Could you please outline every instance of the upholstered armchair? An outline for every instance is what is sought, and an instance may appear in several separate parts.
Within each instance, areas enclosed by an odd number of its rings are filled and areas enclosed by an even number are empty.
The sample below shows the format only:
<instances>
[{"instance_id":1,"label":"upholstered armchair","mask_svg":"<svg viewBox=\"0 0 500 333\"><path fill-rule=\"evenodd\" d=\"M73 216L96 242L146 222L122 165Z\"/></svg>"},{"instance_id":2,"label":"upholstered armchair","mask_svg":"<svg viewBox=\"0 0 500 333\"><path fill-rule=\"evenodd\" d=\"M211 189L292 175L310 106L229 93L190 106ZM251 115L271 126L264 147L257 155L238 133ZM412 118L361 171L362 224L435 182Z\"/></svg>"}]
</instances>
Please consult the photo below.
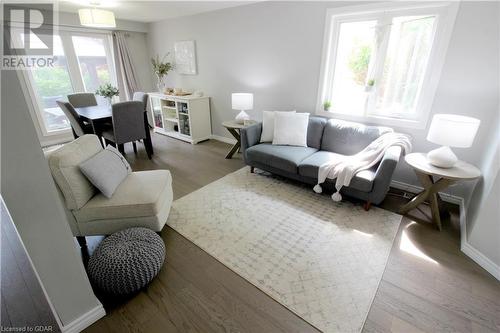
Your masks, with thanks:
<instances>
[{"instance_id":1,"label":"upholstered armchair","mask_svg":"<svg viewBox=\"0 0 500 333\"><path fill-rule=\"evenodd\" d=\"M48 163L66 210L66 214L72 231L82 247L85 243L85 236L96 235L108 235L129 227L146 227L157 232L161 231L168 217L173 197L171 173L167 170L159 170L132 172L118 187L112 197L108 199L93 186L80 170L79 165L102 150L98 137L94 135L85 135L48 154Z\"/></svg>"}]
</instances>

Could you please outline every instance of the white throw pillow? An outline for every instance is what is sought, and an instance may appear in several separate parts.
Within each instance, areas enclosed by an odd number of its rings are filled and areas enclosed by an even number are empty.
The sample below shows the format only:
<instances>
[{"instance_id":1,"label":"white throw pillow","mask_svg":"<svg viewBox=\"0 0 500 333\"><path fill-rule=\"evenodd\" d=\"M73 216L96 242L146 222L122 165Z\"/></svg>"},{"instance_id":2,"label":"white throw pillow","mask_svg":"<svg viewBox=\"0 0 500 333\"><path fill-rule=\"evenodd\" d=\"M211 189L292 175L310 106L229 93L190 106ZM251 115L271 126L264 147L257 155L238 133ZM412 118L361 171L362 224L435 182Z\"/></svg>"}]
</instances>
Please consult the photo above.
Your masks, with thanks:
<instances>
[{"instance_id":1,"label":"white throw pillow","mask_svg":"<svg viewBox=\"0 0 500 333\"><path fill-rule=\"evenodd\" d=\"M80 169L82 172L94 186L100 190L102 194L108 198L111 198L116 189L131 172L131 167L120 152L115 148L109 145L103 150L79 165Z\"/></svg>"},{"instance_id":2,"label":"white throw pillow","mask_svg":"<svg viewBox=\"0 0 500 333\"><path fill-rule=\"evenodd\" d=\"M294 113L297 111L293 110L295 111L263 111L263 115L262 130L260 142L272 142L274 138L274 124L275 114L278 113Z\"/></svg>"},{"instance_id":3,"label":"white throw pillow","mask_svg":"<svg viewBox=\"0 0 500 333\"><path fill-rule=\"evenodd\" d=\"M272 144L275 145L286 145L307 147L307 132L309 120L309 113L276 113L274 121L274 138Z\"/></svg>"}]
</instances>

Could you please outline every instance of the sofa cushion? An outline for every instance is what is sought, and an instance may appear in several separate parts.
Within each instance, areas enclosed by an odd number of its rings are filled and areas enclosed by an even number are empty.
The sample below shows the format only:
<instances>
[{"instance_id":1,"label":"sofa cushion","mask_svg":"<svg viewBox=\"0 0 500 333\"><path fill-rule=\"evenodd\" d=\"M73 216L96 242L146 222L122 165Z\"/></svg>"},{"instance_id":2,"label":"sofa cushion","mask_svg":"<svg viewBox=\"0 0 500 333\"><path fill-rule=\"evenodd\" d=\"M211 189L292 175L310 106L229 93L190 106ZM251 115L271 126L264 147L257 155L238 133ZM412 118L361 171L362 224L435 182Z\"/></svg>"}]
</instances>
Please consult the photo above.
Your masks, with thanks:
<instances>
[{"instance_id":1,"label":"sofa cushion","mask_svg":"<svg viewBox=\"0 0 500 333\"><path fill-rule=\"evenodd\" d=\"M287 112L296 113L296 111L263 111L263 115L262 128L260 141L261 143L266 142L272 142L274 138L275 115L277 113L283 112Z\"/></svg>"},{"instance_id":2,"label":"sofa cushion","mask_svg":"<svg viewBox=\"0 0 500 333\"><path fill-rule=\"evenodd\" d=\"M317 149L309 147L286 146L278 145L274 145L266 143L255 145L249 148L245 151L246 157L248 162L257 162L263 164L289 172L293 173L297 173L297 168L300 162L317 151Z\"/></svg>"},{"instance_id":3,"label":"sofa cushion","mask_svg":"<svg viewBox=\"0 0 500 333\"><path fill-rule=\"evenodd\" d=\"M320 149L321 145L321 142L325 125L326 125L327 119L322 117L313 116L309 117L309 122L307 132L307 146L313 148Z\"/></svg>"},{"instance_id":4,"label":"sofa cushion","mask_svg":"<svg viewBox=\"0 0 500 333\"><path fill-rule=\"evenodd\" d=\"M274 145L285 145L307 147L307 133L309 121L309 113L290 113L280 112L275 114L274 133L274 137L272 143Z\"/></svg>"},{"instance_id":5,"label":"sofa cushion","mask_svg":"<svg viewBox=\"0 0 500 333\"><path fill-rule=\"evenodd\" d=\"M317 179L318 175L318 170L320 166L329 161L334 160L340 158L345 155L324 151L318 151L305 159L298 165L299 175L312 178ZM372 168L367 170L359 171L352 179L349 187L365 192L370 192L373 187L373 182L375 177L376 171L376 165Z\"/></svg>"},{"instance_id":6,"label":"sofa cushion","mask_svg":"<svg viewBox=\"0 0 500 333\"><path fill-rule=\"evenodd\" d=\"M321 150L332 152L345 155L353 155L359 152L368 146L373 141L381 135L392 131L392 129L387 127L369 126L358 123L351 122L335 119L330 119L326 124L323 134L321 146Z\"/></svg>"},{"instance_id":7,"label":"sofa cushion","mask_svg":"<svg viewBox=\"0 0 500 333\"><path fill-rule=\"evenodd\" d=\"M158 214L166 201L172 200L171 173L167 170L155 170L149 171L133 172L119 185L114 194L110 199L106 198L102 193L97 194L81 208L72 212L79 223L104 219L113 219L154 216Z\"/></svg>"},{"instance_id":8,"label":"sofa cushion","mask_svg":"<svg viewBox=\"0 0 500 333\"><path fill-rule=\"evenodd\" d=\"M50 154L48 158L49 165L53 178L64 196L67 208L71 210L80 208L86 204L90 198L92 198L97 191L95 187L90 182L80 170L79 165L95 155L103 149L97 136L93 135L85 135L63 146Z\"/></svg>"}]
</instances>

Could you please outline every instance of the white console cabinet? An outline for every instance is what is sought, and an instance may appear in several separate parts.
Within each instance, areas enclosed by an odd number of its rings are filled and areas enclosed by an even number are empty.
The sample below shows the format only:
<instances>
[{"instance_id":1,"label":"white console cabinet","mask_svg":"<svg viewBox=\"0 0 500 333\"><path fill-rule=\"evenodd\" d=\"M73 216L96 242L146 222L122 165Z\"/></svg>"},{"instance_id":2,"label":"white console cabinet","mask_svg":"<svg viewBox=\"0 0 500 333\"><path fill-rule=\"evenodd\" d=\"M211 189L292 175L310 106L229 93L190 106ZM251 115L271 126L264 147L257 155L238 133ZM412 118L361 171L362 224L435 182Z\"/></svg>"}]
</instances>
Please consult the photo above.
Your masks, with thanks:
<instances>
[{"instance_id":1,"label":"white console cabinet","mask_svg":"<svg viewBox=\"0 0 500 333\"><path fill-rule=\"evenodd\" d=\"M162 134L194 144L211 138L211 127L210 106L209 97L178 96L166 95L159 93L149 93L149 105L154 123L154 132Z\"/></svg>"}]
</instances>

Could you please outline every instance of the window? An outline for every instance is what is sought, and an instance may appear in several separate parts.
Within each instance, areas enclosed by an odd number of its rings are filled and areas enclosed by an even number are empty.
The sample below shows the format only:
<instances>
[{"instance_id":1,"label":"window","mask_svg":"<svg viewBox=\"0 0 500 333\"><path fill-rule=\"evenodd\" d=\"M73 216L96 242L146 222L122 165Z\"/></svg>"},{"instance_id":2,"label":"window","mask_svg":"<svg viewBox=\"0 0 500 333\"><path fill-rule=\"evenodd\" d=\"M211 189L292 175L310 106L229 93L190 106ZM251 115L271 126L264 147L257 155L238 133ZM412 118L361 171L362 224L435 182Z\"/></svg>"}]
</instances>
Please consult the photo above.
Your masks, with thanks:
<instances>
[{"instance_id":1,"label":"window","mask_svg":"<svg viewBox=\"0 0 500 333\"><path fill-rule=\"evenodd\" d=\"M87 32L59 29L58 33L54 35L54 65L50 67L33 67L29 70L22 73L27 84L27 92L32 102L35 124L42 144L50 144L72 138L69 121L55 102L59 99L65 99L67 95L77 91L95 92L100 85L106 83L116 84L116 76L114 72L111 38L110 33ZM27 38L20 30L18 35L20 39Z\"/></svg>"},{"instance_id":2,"label":"window","mask_svg":"<svg viewBox=\"0 0 500 333\"><path fill-rule=\"evenodd\" d=\"M53 67L47 67L33 68L31 71L33 84L33 88L36 94L37 99L40 103L39 109L41 117L43 121L43 126L47 132L51 132L68 129L70 128L69 122L60 108L56 105L56 100L60 99L73 92L73 90L66 57L64 53L60 36L55 35L54 38L54 56L56 56Z\"/></svg>"},{"instance_id":3,"label":"window","mask_svg":"<svg viewBox=\"0 0 500 333\"><path fill-rule=\"evenodd\" d=\"M108 48L109 46L106 42L105 38L101 37L73 36L72 39L79 65L86 92L95 92L100 85L111 82L111 77L109 64L113 63L109 59L111 52Z\"/></svg>"},{"instance_id":4,"label":"window","mask_svg":"<svg viewBox=\"0 0 500 333\"><path fill-rule=\"evenodd\" d=\"M452 3L428 4L409 6L397 4L369 5L328 10L319 96L317 109L319 114L377 123L415 127L424 127L429 113L444 57L457 9L457 5ZM327 100L331 105L330 110L324 110L323 105Z\"/></svg>"}]
</instances>

